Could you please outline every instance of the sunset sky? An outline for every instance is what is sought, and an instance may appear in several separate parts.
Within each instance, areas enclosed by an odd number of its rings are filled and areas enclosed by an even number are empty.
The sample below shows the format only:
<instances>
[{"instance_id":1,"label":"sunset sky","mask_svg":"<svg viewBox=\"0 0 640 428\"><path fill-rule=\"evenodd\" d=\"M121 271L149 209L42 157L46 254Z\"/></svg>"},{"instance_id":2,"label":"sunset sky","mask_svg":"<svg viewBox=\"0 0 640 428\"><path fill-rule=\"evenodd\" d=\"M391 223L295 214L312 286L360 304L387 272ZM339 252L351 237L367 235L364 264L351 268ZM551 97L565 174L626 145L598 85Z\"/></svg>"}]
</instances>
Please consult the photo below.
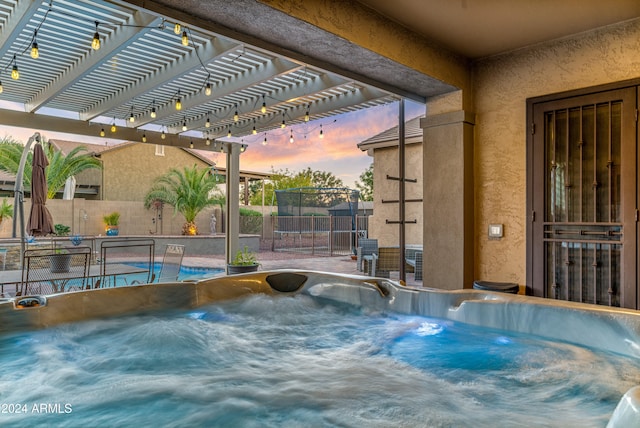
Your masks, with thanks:
<instances>
[{"instance_id":1,"label":"sunset sky","mask_svg":"<svg viewBox=\"0 0 640 428\"><path fill-rule=\"evenodd\" d=\"M271 131L266 134L267 144L263 145L265 134L247 136L242 141L248 145L247 150L240 157L240 169L250 171L267 172L287 169L294 173L310 167L311 169L331 172L343 180L345 186L352 187L360 175L372 162L372 158L357 148L358 143L398 124L398 102L333 117L310 122L306 124ZM90 137L48 132L41 130L46 139L61 139L73 141L82 141L93 144L104 144L105 138ZM17 128L0 125L0 136L10 136L24 143L38 129ZM424 114L424 105L408 101L405 104L405 116L407 120ZM224 155L213 155L219 166L224 166ZM324 138L318 138L321 124ZM294 143L288 142L293 129Z\"/></svg>"}]
</instances>

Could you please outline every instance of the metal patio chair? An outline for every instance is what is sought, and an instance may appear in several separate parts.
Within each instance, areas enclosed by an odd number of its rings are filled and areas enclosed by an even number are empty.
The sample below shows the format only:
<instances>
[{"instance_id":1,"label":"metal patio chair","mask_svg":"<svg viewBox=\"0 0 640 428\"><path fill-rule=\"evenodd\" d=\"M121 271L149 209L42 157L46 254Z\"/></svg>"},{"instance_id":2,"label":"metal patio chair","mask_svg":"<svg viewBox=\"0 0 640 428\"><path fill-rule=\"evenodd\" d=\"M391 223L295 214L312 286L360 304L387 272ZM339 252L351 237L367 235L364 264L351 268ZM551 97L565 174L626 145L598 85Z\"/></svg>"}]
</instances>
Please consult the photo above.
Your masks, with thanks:
<instances>
[{"instance_id":1,"label":"metal patio chair","mask_svg":"<svg viewBox=\"0 0 640 428\"><path fill-rule=\"evenodd\" d=\"M162 263L158 277L158 283L169 282L177 282L184 255L185 247L186 246L177 244L167 244L166 247Z\"/></svg>"}]
</instances>

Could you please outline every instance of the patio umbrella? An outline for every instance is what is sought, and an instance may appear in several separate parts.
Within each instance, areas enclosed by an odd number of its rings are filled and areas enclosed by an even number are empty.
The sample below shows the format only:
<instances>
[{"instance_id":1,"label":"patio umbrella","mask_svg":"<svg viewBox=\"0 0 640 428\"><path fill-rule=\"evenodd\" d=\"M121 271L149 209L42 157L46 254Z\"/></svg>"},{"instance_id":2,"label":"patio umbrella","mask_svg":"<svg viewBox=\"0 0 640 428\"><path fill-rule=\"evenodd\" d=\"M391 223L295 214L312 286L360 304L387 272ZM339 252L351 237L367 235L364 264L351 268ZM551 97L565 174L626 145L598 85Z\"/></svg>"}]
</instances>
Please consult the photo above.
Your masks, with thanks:
<instances>
[{"instance_id":1,"label":"patio umbrella","mask_svg":"<svg viewBox=\"0 0 640 428\"><path fill-rule=\"evenodd\" d=\"M47 190L48 190L45 171L48 162L41 144L36 144L34 148L32 169L31 188L31 196L32 204L27 229L30 235L35 236L43 236L53 232L53 221L50 213L45 205L47 197Z\"/></svg>"}]
</instances>

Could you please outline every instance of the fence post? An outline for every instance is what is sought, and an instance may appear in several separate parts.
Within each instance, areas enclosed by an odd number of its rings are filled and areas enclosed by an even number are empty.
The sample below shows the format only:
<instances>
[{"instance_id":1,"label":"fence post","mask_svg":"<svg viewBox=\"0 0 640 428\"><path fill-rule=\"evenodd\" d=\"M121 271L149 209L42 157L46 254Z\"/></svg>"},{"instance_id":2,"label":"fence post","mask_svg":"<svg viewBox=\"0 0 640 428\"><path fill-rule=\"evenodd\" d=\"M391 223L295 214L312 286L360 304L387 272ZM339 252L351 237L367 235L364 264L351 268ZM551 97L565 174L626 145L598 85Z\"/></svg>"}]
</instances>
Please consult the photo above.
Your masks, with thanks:
<instances>
[{"instance_id":1,"label":"fence post","mask_svg":"<svg viewBox=\"0 0 640 428\"><path fill-rule=\"evenodd\" d=\"M312 245L312 255L315 255L315 217L313 214L311 217L311 225Z\"/></svg>"},{"instance_id":2,"label":"fence post","mask_svg":"<svg viewBox=\"0 0 640 428\"><path fill-rule=\"evenodd\" d=\"M329 218L329 255L333 257L333 215L330 215Z\"/></svg>"}]
</instances>

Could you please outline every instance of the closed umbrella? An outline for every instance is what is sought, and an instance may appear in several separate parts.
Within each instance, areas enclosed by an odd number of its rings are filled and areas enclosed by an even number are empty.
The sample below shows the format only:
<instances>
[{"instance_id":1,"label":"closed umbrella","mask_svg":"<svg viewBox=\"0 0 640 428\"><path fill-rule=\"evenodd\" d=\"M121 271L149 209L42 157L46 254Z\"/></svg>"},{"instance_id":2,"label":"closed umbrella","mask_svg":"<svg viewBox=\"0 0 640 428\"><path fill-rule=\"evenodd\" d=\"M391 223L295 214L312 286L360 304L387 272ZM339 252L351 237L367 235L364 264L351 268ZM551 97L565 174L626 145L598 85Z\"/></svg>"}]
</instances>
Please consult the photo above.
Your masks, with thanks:
<instances>
[{"instance_id":1,"label":"closed umbrella","mask_svg":"<svg viewBox=\"0 0 640 428\"><path fill-rule=\"evenodd\" d=\"M47 185L45 169L49 164L41 144L36 144L34 148L32 169L31 188L31 196L32 204L27 229L30 235L35 236L45 236L53 231L53 221L50 213L45 205L46 203L48 189Z\"/></svg>"}]
</instances>

